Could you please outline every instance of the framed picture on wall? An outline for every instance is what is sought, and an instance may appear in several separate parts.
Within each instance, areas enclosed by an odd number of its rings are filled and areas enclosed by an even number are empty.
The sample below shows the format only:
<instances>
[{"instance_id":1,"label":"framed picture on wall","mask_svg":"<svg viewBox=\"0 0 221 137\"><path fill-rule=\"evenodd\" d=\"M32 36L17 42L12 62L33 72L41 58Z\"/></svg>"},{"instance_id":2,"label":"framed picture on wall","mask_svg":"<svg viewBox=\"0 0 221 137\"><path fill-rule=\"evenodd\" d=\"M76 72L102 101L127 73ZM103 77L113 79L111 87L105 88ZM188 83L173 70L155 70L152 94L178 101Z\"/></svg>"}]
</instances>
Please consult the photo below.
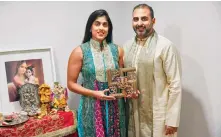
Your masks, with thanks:
<instances>
[{"instance_id":1,"label":"framed picture on wall","mask_svg":"<svg viewBox=\"0 0 221 137\"><path fill-rule=\"evenodd\" d=\"M44 84L52 85L55 80L56 82L56 76L54 64L53 51L51 47L46 48L26 49L7 50L1 51L0 52L0 112L4 112L9 113L14 112L18 112L22 109L21 108L19 101L19 97L18 90L20 87L26 83L38 84L39 85L46 83Z\"/></svg>"}]
</instances>

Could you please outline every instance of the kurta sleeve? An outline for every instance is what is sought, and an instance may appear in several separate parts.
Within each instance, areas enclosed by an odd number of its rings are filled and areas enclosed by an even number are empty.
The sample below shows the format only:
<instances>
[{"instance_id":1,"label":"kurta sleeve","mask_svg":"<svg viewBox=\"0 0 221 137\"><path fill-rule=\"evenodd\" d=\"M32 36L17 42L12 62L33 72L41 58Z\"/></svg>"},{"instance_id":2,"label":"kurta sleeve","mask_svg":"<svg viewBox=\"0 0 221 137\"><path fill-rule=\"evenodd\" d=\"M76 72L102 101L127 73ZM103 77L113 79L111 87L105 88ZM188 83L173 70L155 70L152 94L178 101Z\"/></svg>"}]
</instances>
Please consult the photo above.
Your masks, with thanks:
<instances>
[{"instance_id":1,"label":"kurta sleeve","mask_svg":"<svg viewBox=\"0 0 221 137\"><path fill-rule=\"evenodd\" d=\"M181 101L182 92L181 81L181 64L180 57L175 47L171 44L168 44L170 45L165 48L164 48L162 56L163 64L163 68L167 78L166 78L169 91L169 95L167 107L166 118L166 123L164 123L168 126L178 127L179 125L180 119Z\"/></svg>"}]
</instances>

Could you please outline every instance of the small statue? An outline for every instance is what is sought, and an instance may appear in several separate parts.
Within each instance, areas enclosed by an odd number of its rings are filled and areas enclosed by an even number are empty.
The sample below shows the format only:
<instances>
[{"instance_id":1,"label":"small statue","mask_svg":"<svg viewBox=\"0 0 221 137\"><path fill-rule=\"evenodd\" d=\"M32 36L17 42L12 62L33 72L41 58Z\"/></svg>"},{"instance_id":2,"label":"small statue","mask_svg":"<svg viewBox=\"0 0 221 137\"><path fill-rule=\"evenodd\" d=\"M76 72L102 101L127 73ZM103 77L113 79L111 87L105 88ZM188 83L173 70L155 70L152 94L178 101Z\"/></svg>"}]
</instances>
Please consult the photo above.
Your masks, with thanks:
<instances>
[{"instance_id":1,"label":"small statue","mask_svg":"<svg viewBox=\"0 0 221 137\"><path fill-rule=\"evenodd\" d=\"M39 87L39 91L40 99L41 103L49 103L51 98L50 99L51 95L51 91L50 86L46 85L47 84L43 84Z\"/></svg>"},{"instance_id":2,"label":"small statue","mask_svg":"<svg viewBox=\"0 0 221 137\"><path fill-rule=\"evenodd\" d=\"M19 101L22 108L22 111L27 112L28 115L31 116L37 115L37 111L39 110L40 106L40 102L38 94L38 88L39 86L35 84L27 83L25 84L19 89L19 93L20 97Z\"/></svg>"},{"instance_id":3,"label":"small statue","mask_svg":"<svg viewBox=\"0 0 221 137\"><path fill-rule=\"evenodd\" d=\"M55 82L54 85L54 87L52 91L52 105L54 109L59 110L70 111L70 110L67 104L68 95L67 88L62 87L59 83L60 82Z\"/></svg>"},{"instance_id":4,"label":"small statue","mask_svg":"<svg viewBox=\"0 0 221 137\"><path fill-rule=\"evenodd\" d=\"M46 115L50 113L51 107L50 109L51 95L51 91L50 86L49 86L46 84L42 84L39 88L39 93L41 105L40 109L41 107L40 113L38 117L39 118L41 118Z\"/></svg>"}]
</instances>

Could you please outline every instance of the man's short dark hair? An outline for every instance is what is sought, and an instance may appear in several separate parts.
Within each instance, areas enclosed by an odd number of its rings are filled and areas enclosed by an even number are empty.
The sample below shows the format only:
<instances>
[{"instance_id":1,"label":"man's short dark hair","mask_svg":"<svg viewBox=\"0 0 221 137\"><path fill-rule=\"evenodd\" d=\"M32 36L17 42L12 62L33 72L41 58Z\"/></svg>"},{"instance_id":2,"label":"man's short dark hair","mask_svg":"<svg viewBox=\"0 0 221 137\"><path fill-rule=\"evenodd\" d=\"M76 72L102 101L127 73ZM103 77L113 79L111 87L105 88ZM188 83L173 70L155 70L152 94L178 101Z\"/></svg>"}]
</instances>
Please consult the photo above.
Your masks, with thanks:
<instances>
[{"instance_id":1,"label":"man's short dark hair","mask_svg":"<svg viewBox=\"0 0 221 137\"><path fill-rule=\"evenodd\" d=\"M151 6L150 6L146 4L139 4L134 7L133 11L133 13L135 9L142 8L148 8L150 11L152 20L154 17L154 12Z\"/></svg>"}]
</instances>

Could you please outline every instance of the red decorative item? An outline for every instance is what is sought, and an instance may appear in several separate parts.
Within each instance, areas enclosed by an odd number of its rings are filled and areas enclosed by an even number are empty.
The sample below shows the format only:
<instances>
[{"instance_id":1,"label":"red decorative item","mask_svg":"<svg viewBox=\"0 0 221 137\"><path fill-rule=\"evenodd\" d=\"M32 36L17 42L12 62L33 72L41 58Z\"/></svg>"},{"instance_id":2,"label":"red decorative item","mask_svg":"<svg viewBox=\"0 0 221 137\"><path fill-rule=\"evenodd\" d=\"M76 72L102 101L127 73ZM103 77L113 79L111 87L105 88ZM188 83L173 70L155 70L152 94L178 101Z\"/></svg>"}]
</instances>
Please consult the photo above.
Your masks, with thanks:
<instances>
[{"instance_id":1,"label":"red decorative item","mask_svg":"<svg viewBox=\"0 0 221 137\"><path fill-rule=\"evenodd\" d=\"M58 136L62 136L77 137L76 126L77 126L76 115L72 111L68 112L58 111L59 112L55 115L49 115L45 116L41 119L35 119L34 117L30 117L30 118L26 123L14 126L8 127L1 127L0 130L0 137L36 137L34 136L39 137L43 135L47 135L49 137Z\"/></svg>"}]
</instances>

